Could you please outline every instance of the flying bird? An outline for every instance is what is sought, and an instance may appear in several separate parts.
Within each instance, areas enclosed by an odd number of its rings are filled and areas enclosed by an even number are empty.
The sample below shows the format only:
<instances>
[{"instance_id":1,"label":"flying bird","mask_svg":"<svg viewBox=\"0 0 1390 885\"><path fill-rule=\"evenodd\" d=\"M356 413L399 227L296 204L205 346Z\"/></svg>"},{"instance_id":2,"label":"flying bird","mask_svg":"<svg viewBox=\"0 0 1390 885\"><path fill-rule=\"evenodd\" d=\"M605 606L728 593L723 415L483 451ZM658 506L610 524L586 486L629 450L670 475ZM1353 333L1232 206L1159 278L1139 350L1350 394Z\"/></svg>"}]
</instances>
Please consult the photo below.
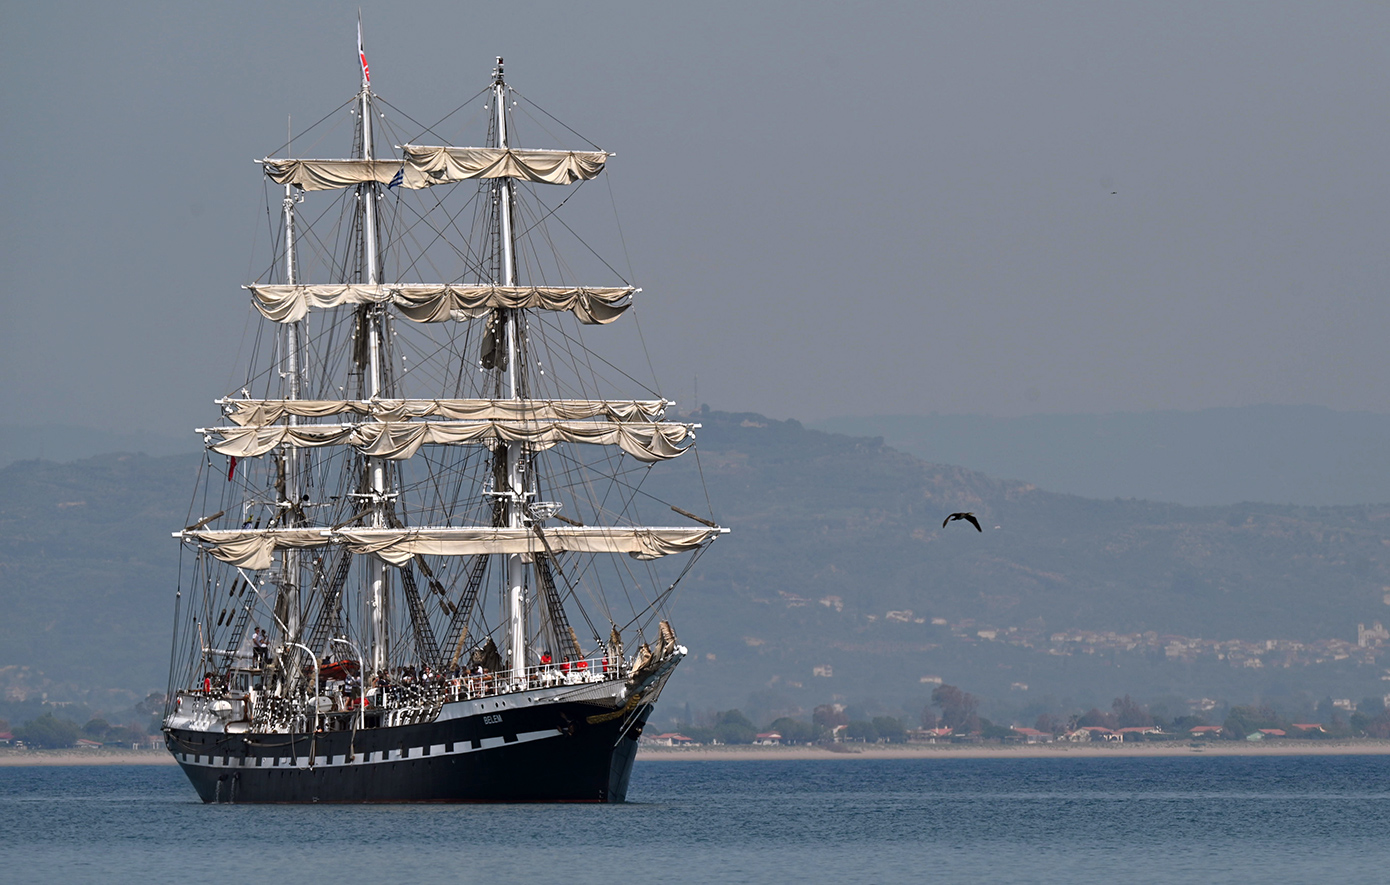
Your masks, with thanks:
<instances>
[{"instance_id":1,"label":"flying bird","mask_svg":"<svg viewBox=\"0 0 1390 885\"><path fill-rule=\"evenodd\" d=\"M983 530L973 513L969 512L951 513L943 522L942 527L944 528L950 521L957 520L966 520L975 527L981 533Z\"/></svg>"}]
</instances>

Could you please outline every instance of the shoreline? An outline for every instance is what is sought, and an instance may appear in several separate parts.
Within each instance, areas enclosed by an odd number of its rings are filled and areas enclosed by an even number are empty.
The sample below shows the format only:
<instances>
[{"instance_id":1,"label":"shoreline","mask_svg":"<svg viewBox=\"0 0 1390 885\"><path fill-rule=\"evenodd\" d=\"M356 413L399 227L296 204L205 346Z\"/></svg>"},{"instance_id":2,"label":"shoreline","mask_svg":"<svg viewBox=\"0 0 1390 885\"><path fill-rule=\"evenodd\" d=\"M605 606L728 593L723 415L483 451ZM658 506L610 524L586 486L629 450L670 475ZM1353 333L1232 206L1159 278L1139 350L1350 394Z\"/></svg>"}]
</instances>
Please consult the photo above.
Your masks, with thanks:
<instances>
[{"instance_id":1,"label":"shoreline","mask_svg":"<svg viewBox=\"0 0 1390 885\"><path fill-rule=\"evenodd\" d=\"M172 755L161 746L158 750L138 750L104 749L98 750L76 749L49 750L35 749L0 750L0 767L100 765L176 765Z\"/></svg>"},{"instance_id":2,"label":"shoreline","mask_svg":"<svg viewBox=\"0 0 1390 885\"><path fill-rule=\"evenodd\" d=\"M1390 755L1390 741L1362 740L1307 741L1251 744L1241 741L1215 741L1195 747L1188 742L1118 744L1108 743L1074 744L1057 742L1044 744L998 745L918 744L894 745L864 745L842 750L830 750L820 746L727 747L672 748L643 746L636 757L640 761L670 762L691 761L775 761L839 759L854 760L1031 758L1117 758L1195 756L1286 756Z\"/></svg>"},{"instance_id":3,"label":"shoreline","mask_svg":"<svg viewBox=\"0 0 1390 885\"><path fill-rule=\"evenodd\" d=\"M636 760L644 762L723 762L746 761L1056 758L1123 758L1189 756L1311 756L1390 755L1390 742L1364 739L1249 744L1235 741L1213 741L1194 748L1189 742L1120 744L1064 744L980 745L930 744L838 746L847 749L833 750L820 746L728 746L680 748L642 746ZM0 750L0 768L93 765L175 765L172 755L162 748L155 750Z\"/></svg>"}]
</instances>

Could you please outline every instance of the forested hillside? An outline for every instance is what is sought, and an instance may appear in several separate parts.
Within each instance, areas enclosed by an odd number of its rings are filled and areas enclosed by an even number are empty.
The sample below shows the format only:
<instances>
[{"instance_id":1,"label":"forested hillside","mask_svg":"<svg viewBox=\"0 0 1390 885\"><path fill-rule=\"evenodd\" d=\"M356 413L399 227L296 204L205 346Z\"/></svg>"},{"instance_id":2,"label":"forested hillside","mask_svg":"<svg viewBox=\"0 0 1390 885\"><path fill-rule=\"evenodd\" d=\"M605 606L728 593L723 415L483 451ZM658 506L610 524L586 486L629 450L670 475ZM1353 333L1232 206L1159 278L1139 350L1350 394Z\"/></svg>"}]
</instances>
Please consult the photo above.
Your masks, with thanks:
<instances>
[{"instance_id":1,"label":"forested hillside","mask_svg":"<svg viewBox=\"0 0 1390 885\"><path fill-rule=\"evenodd\" d=\"M670 702L731 706L756 693L768 709L868 697L894 703L934 687L923 677L939 677L984 695L1093 692L1176 693L1291 691L1348 694L1376 689L1385 663L1368 652L1322 654L1315 645L1332 639L1355 646L1357 623L1390 618L1390 506L1307 508L1267 505L1192 508L1132 500L1094 501L919 460L873 440L818 432L752 415L700 413L699 455L654 468L647 489L703 511L702 473L714 514L734 531L701 559L674 599L673 623L693 654L669 688ZM0 505L0 665L27 665L58 685L120 687L139 692L163 686L179 559L171 533L185 523L197 456L110 455L73 463L19 462L0 471L5 494ZM1244 640L1231 648L1172 652L1177 641ZM986 531L958 522L941 527L945 513L974 510ZM1299 645L1281 659L1263 644L1277 640Z\"/></svg>"},{"instance_id":2,"label":"forested hillside","mask_svg":"<svg viewBox=\"0 0 1390 885\"><path fill-rule=\"evenodd\" d=\"M1390 615L1390 506L1323 508L1259 505L1195 508L1133 500L1089 501L914 458L867 439L821 433L756 416L709 413L701 417L700 462L680 462L672 491L702 469L718 514L735 531L699 563L676 605L692 647L716 655L688 667L693 697L704 699L739 680L798 703L832 693L891 701L932 688L920 679L937 675L996 697L1016 692L1106 696L1107 692L1175 693L1379 693L1383 669L1344 651L1303 651L1257 667L1244 665L1253 645L1282 640L1308 645L1331 639L1355 644L1357 624ZM1165 655L1172 638L1245 641L1240 648ZM1126 633L1128 638L1052 642L1057 632ZM944 514L974 510L986 531L979 533L962 521L942 528ZM828 667L833 676L814 676L816 667Z\"/></svg>"}]
</instances>

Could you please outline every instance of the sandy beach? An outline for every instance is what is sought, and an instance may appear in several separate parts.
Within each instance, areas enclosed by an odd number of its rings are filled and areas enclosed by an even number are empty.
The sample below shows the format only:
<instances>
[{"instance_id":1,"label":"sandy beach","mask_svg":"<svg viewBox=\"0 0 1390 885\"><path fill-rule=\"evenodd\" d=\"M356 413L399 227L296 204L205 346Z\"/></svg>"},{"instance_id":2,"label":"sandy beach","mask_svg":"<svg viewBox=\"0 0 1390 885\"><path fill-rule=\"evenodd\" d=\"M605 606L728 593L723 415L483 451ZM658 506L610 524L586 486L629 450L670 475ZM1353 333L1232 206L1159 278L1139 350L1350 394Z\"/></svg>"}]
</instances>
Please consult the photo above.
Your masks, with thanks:
<instances>
[{"instance_id":1,"label":"sandy beach","mask_svg":"<svg viewBox=\"0 0 1390 885\"><path fill-rule=\"evenodd\" d=\"M22 750L9 749L0 751L0 767L15 766L125 765L175 765L172 755L162 747L156 750L131 750L111 749L89 750L70 749L60 750Z\"/></svg>"},{"instance_id":2,"label":"sandy beach","mask_svg":"<svg viewBox=\"0 0 1390 885\"><path fill-rule=\"evenodd\" d=\"M1195 747L1188 742L1112 744L1081 744L1061 743L1022 745L909 744L905 745L839 745L842 749L833 750L818 746L766 747L756 746L676 748L642 746L637 759L648 762L792 760L840 760L983 758L1113 758L1204 755L1217 756L1390 755L1390 741L1350 740L1253 743L1220 740ZM173 758L166 750L10 750L0 750L0 766L143 765L173 765Z\"/></svg>"}]
</instances>

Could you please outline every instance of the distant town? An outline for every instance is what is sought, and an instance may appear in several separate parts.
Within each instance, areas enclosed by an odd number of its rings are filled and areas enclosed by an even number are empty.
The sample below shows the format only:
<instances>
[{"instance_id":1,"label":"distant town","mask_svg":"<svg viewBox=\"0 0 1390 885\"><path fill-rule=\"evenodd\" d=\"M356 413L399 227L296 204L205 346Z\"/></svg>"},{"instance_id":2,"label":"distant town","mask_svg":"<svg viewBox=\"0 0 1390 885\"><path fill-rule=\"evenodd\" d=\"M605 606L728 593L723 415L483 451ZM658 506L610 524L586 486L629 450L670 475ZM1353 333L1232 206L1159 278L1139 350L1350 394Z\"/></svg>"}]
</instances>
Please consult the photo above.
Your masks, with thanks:
<instances>
[{"instance_id":1,"label":"distant town","mask_svg":"<svg viewBox=\"0 0 1390 885\"><path fill-rule=\"evenodd\" d=\"M1177 662L1224 661L1232 667L1251 669L1304 667L1344 662L1375 667L1390 657L1390 632L1380 621L1356 624L1356 639L1330 638L1305 641L1278 638L1260 639L1212 639L1152 631L1132 633L1076 629L1057 631L1031 625L999 627L966 618L953 623L942 617L929 617L907 609L864 615L864 620L926 625L947 629L955 640L969 644L998 642L1017 648L1039 651L1054 656L1094 655L1109 652L1135 653ZM786 592L779 592L780 602L791 608L817 603L838 612L844 610L844 602L839 596L827 596L814 601ZM812 676L833 676L833 669L821 665ZM1380 678L1390 683L1390 667ZM750 637L749 645L759 641Z\"/></svg>"},{"instance_id":2,"label":"distant town","mask_svg":"<svg viewBox=\"0 0 1390 885\"><path fill-rule=\"evenodd\" d=\"M1224 705L1207 697L1188 700L1187 711L1171 718L1127 696L1116 698L1107 710L1096 708L1064 715L1043 712L1031 723L996 724L979 714L980 699L956 686L942 683L933 688L931 702L922 709L917 723L892 716L872 716L843 703L817 705L809 717L783 716L760 728L739 709L720 711L678 723L675 729L647 734L641 739L649 745L682 747L748 744L765 746L861 743L1048 743L1213 741L1282 742L1336 739L1390 739L1390 694L1354 702L1349 699L1328 699L1311 711L1285 712L1268 705Z\"/></svg>"},{"instance_id":3,"label":"distant town","mask_svg":"<svg viewBox=\"0 0 1390 885\"><path fill-rule=\"evenodd\" d=\"M1384 659L1390 647L1390 632L1378 621L1369 628L1358 623L1356 642L1334 638L1303 642L1285 639L1208 639L1152 632L1123 634L1110 631L1077 630L1054 632L1014 627L1000 629L978 626L971 619L948 625L954 637L967 641L1001 642L1017 647L1043 650L1052 655L1094 654L1109 651L1161 653L1165 659L1193 663L1202 658L1227 662L1233 667L1251 668L1309 666L1345 661L1374 666ZM910 616L912 612L889 612L887 618ZM945 624L944 619L934 619L933 623ZM1390 682L1389 669L1383 679Z\"/></svg>"}]
</instances>

